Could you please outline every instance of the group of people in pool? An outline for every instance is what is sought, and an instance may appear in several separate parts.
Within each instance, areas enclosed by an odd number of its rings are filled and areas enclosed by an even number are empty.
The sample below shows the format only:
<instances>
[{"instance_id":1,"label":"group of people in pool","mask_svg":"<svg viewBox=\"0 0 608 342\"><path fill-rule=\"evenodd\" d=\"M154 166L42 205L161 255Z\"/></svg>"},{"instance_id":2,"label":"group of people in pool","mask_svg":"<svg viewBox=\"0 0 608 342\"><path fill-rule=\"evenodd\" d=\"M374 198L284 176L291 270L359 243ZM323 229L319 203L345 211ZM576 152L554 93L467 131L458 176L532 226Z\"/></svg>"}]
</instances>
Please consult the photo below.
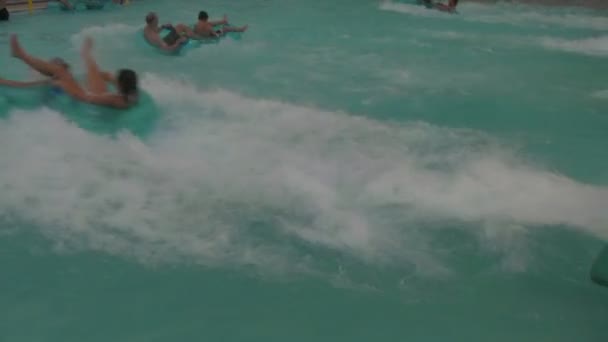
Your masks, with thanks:
<instances>
[{"instance_id":1,"label":"group of people in pool","mask_svg":"<svg viewBox=\"0 0 608 342\"><path fill-rule=\"evenodd\" d=\"M198 22L191 27L182 23L174 25L170 24L159 25L159 19L157 14L153 12L148 13L145 19L146 25L144 29L144 37L148 43L164 51L171 52L177 51L189 40L203 40L219 38L230 32L245 32L249 26L236 27L230 26L226 15L220 20L209 20L208 12L200 11L198 15ZM219 25L222 28L216 29Z\"/></svg>"},{"instance_id":2,"label":"group of people in pool","mask_svg":"<svg viewBox=\"0 0 608 342\"><path fill-rule=\"evenodd\" d=\"M13 34L10 38L10 47L12 56L20 60L47 78L40 81L14 81L0 78L0 86L20 88L26 88L49 85L77 100L92 104L122 109L130 108L138 102L138 78L135 71L128 69L121 69L115 74L101 70L92 55L93 40L86 38L81 49L81 54L86 70L86 82L80 85L71 72L69 64L60 58L54 58L48 61L30 55L21 45L17 36ZM197 39L197 40L218 38L229 32L245 32L249 26L236 27L228 26L228 21L226 16L221 20L210 21L208 14L204 11L200 11L198 18L198 22L191 27L183 24L167 24L159 26L158 16L153 12L148 13L145 18L144 38L152 45L166 51L174 51L178 49L189 39ZM116 89L116 93L108 92L110 85ZM168 30L167 34L161 37L163 29Z\"/></svg>"},{"instance_id":3,"label":"group of people in pool","mask_svg":"<svg viewBox=\"0 0 608 342\"><path fill-rule=\"evenodd\" d=\"M146 21L148 25L145 29L151 33L146 35L146 39L154 45L165 50L173 50L178 49L181 44L188 39L196 39L205 38L216 35L221 35L231 29L243 29L241 28L224 28L224 30L216 31L213 30L213 23L218 25L222 22L217 22L207 21L209 17L201 16L202 12L199 15L199 23L192 29L184 25L168 26L165 25L158 27L158 19L153 13L150 19L146 16ZM449 12L455 12L459 0L449 0L447 4L436 2L432 0L418 0L418 2L427 7ZM103 8L107 0L77 0L75 2L84 3L87 9L99 9ZM7 9L6 0L0 0L0 21L5 21L9 20L10 15ZM57 0L63 8L69 10L73 10L76 6L69 0ZM157 34L163 29L169 29L170 33L163 40L159 40L153 33L155 29ZM115 3L123 4L127 0L111 0ZM156 20L156 27L151 23Z\"/></svg>"},{"instance_id":4,"label":"group of people in pool","mask_svg":"<svg viewBox=\"0 0 608 342\"><path fill-rule=\"evenodd\" d=\"M0 78L0 86L18 87L23 88L44 85L51 85L77 100L93 104L123 109L130 108L138 102L138 80L136 72L130 69L121 69L115 74L103 71L99 67L92 55L93 41L89 38L85 39L81 51L81 55L87 70L86 84L80 84L71 73L70 67L64 60L57 58L46 61L28 54L20 44L16 35L11 35L10 44L12 56L19 59L32 68L48 78L41 81L13 81ZM171 52L179 50L184 43L190 39L198 40L218 38L229 32L245 32L249 26L237 27L228 26L226 15L222 20L211 21L206 11L200 11L198 17L198 22L191 27L183 24L171 24L159 25L159 19L157 14L153 12L148 13L145 18L144 38L152 45L162 50ZM430 0L420 0L426 5L444 11L453 12L459 0L449 0L449 4L434 3ZM117 92L113 93L108 91L110 85L114 86ZM4 4L5 0L0 0L0 5ZM168 32L161 37L163 30ZM215 28L221 26L220 30Z\"/></svg>"}]
</instances>

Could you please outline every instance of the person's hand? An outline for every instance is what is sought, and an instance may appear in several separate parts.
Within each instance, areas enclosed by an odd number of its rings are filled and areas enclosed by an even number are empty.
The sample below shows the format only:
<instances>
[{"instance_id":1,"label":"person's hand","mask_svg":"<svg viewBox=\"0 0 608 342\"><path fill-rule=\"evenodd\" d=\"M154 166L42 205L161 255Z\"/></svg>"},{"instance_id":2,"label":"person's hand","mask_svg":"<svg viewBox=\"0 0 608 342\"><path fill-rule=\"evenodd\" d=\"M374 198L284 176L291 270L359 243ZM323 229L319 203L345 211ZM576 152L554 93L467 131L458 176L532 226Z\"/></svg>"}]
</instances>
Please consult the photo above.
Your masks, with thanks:
<instances>
[{"instance_id":1,"label":"person's hand","mask_svg":"<svg viewBox=\"0 0 608 342\"><path fill-rule=\"evenodd\" d=\"M186 42L187 40L188 42L188 38L186 37L182 37L180 38L179 38L177 42L179 43L177 44L182 44Z\"/></svg>"}]
</instances>

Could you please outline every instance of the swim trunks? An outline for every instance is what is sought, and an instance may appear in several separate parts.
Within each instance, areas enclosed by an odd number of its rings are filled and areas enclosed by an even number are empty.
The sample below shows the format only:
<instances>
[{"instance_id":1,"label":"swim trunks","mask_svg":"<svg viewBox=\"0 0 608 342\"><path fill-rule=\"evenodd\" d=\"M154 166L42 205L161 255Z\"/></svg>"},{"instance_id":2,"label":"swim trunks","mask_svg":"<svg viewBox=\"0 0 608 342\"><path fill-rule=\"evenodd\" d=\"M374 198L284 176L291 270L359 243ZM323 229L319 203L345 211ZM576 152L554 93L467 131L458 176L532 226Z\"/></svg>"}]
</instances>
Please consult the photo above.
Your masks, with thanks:
<instances>
[{"instance_id":1,"label":"swim trunks","mask_svg":"<svg viewBox=\"0 0 608 342\"><path fill-rule=\"evenodd\" d=\"M175 28L172 27L168 29L169 31L169 33L165 36L162 38L165 43L170 46L174 45L181 37L177 31L176 32Z\"/></svg>"}]
</instances>

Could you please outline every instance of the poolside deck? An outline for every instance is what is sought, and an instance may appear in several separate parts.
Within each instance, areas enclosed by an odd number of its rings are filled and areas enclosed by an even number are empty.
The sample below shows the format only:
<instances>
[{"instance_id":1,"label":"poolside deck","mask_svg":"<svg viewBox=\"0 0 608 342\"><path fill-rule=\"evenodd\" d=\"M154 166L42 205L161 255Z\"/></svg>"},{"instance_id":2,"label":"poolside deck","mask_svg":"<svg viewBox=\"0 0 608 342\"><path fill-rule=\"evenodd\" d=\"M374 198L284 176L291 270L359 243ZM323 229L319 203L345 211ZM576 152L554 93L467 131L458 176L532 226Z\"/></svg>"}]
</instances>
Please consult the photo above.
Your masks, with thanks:
<instances>
[{"instance_id":1,"label":"poolside deck","mask_svg":"<svg viewBox=\"0 0 608 342\"><path fill-rule=\"evenodd\" d=\"M7 2L7 6L10 12L19 12L28 11L29 9L28 5L28 1L20 0L8 0ZM46 9L48 6L48 1L46 0L34 0L32 1L33 5L33 9L36 10Z\"/></svg>"},{"instance_id":2,"label":"poolside deck","mask_svg":"<svg viewBox=\"0 0 608 342\"><path fill-rule=\"evenodd\" d=\"M7 6L10 12L21 12L28 11L29 9L27 0L7 0ZM33 6L33 10L40 10L47 9L50 1L46 0L32 0Z\"/></svg>"}]
</instances>

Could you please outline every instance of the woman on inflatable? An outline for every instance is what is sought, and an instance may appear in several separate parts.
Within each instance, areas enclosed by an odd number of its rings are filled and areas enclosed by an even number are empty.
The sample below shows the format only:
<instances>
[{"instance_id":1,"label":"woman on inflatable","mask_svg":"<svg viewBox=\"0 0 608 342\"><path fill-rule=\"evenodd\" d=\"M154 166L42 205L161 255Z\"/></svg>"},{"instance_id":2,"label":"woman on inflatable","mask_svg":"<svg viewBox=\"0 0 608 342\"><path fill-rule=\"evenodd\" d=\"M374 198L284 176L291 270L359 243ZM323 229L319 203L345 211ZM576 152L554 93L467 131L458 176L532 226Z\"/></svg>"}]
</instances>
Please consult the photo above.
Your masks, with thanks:
<instances>
[{"instance_id":1,"label":"woman on inflatable","mask_svg":"<svg viewBox=\"0 0 608 342\"><path fill-rule=\"evenodd\" d=\"M139 93L137 75L133 70L127 69L119 70L116 77L110 73L101 71L91 53L93 42L90 38L86 38L82 47L81 54L87 69L87 82L86 89L78 83L71 73L68 65L60 59L55 59L49 62L30 55L20 46L16 35L11 35L11 48L13 57L17 58L44 75L52 78L52 81L23 82L0 80L0 85L19 87L27 87L51 83L56 87L77 100L96 105L122 109L127 109L137 104ZM115 85L117 93L108 92L108 84Z\"/></svg>"}]
</instances>

